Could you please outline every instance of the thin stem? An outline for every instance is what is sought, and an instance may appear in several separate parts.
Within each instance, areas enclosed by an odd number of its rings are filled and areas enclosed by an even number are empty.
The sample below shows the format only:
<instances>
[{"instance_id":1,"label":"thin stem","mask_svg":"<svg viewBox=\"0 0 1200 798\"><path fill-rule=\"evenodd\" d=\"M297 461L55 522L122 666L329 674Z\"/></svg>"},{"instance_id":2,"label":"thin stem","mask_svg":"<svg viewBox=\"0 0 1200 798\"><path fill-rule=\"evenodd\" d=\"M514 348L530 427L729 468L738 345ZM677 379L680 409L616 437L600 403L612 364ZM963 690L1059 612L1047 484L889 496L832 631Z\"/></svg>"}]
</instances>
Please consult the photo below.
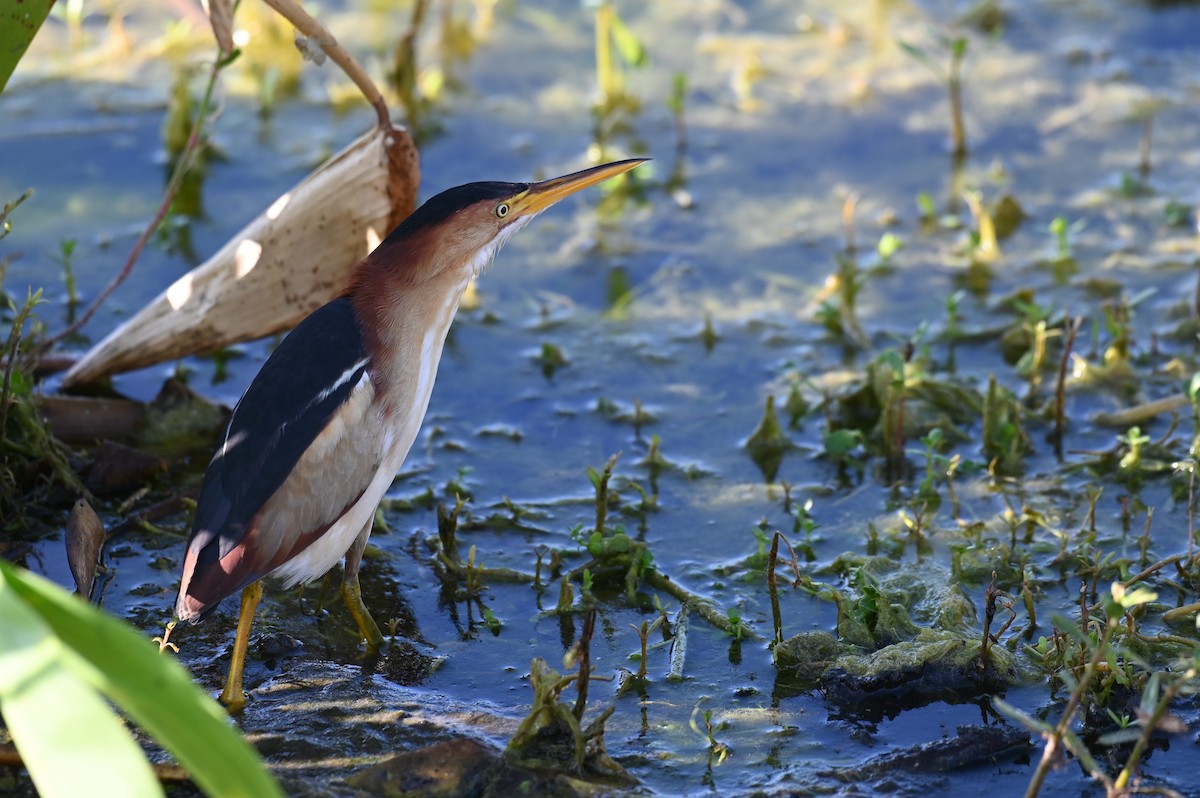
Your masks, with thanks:
<instances>
[{"instance_id":1,"label":"thin stem","mask_svg":"<svg viewBox=\"0 0 1200 798\"><path fill-rule=\"evenodd\" d=\"M6 349L6 361L4 365L3 385L0 389L0 441L4 440L6 431L12 374L16 360L24 324L27 320L40 295L40 288L38 294L29 296L21 309L13 320Z\"/></svg>"},{"instance_id":2,"label":"thin stem","mask_svg":"<svg viewBox=\"0 0 1200 798\"><path fill-rule=\"evenodd\" d=\"M185 177L195 163L219 74L232 61L232 57L219 57L213 63L196 119L185 147L179 157L158 209L133 246L120 272L110 281L79 318L42 344L39 351L44 353L86 325L98 309L107 299L130 275L140 255L167 215Z\"/></svg>"},{"instance_id":3,"label":"thin stem","mask_svg":"<svg viewBox=\"0 0 1200 798\"><path fill-rule=\"evenodd\" d=\"M1066 731L1071 724L1088 685L1094 675L1099 663L1104 657L1106 647L1110 636L1116 624L1110 621L1105 625L1104 631L1077 685L1072 693L1065 711L1043 751L1043 755L1032 778L1025 794L1025 798L1036 798L1054 762L1055 754L1061 745Z\"/></svg>"},{"instance_id":4,"label":"thin stem","mask_svg":"<svg viewBox=\"0 0 1200 798\"><path fill-rule=\"evenodd\" d=\"M1068 323L1065 335L1062 355L1058 369L1055 398L1055 418L1054 437L1056 453L1061 460L1062 454L1062 444L1065 425L1065 382L1070 358L1078 330L1082 322L1082 317L1076 316Z\"/></svg>"},{"instance_id":5,"label":"thin stem","mask_svg":"<svg viewBox=\"0 0 1200 798\"><path fill-rule=\"evenodd\" d=\"M1128 758L1124 767L1116 779L1114 786L1119 790L1124 790L1128 785L1136 766L1149 744L1150 738L1167 711L1171 702L1187 682L1196 676L1195 670L1189 670L1181 675L1167 687L1149 718L1144 721L1143 730Z\"/></svg>"},{"instance_id":6,"label":"thin stem","mask_svg":"<svg viewBox=\"0 0 1200 798\"><path fill-rule=\"evenodd\" d=\"M590 647L594 634L596 611L595 607L590 607L586 612L579 642L577 648L578 652L579 672L577 682L578 696L572 712L577 720L581 720L586 708L588 693L588 686L592 669L590 658Z\"/></svg>"},{"instance_id":7,"label":"thin stem","mask_svg":"<svg viewBox=\"0 0 1200 798\"><path fill-rule=\"evenodd\" d=\"M611 29L612 7L606 0L596 8L596 39L595 43L598 86L601 96L601 104L606 107L615 93L615 82L613 78L613 72L611 46Z\"/></svg>"},{"instance_id":8,"label":"thin stem","mask_svg":"<svg viewBox=\"0 0 1200 798\"><path fill-rule=\"evenodd\" d=\"M949 99L951 110L951 128L953 148L953 154L957 157L964 156L967 152L962 103L961 68L962 57L956 54L952 57L948 82Z\"/></svg>"},{"instance_id":9,"label":"thin stem","mask_svg":"<svg viewBox=\"0 0 1200 798\"><path fill-rule=\"evenodd\" d=\"M263 0L289 21L300 33L316 42L324 51L346 74L356 85L376 111L380 127L387 128L391 125L390 114L380 91L363 69L350 54L320 22L310 15L293 0Z\"/></svg>"},{"instance_id":10,"label":"thin stem","mask_svg":"<svg viewBox=\"0 0 1200 798\"><path fill-rule=\"evenodd\" d=\"M1189 557L1182 555L1172 555L1149 566L1137 574L1120 583L1122 587L1127 588L1148 577L1170 564L1189 561ZM1096 612L1102 607L1102 602L1097 602L1090 607L1090 612Z\"/></svg>"}]
</instances>

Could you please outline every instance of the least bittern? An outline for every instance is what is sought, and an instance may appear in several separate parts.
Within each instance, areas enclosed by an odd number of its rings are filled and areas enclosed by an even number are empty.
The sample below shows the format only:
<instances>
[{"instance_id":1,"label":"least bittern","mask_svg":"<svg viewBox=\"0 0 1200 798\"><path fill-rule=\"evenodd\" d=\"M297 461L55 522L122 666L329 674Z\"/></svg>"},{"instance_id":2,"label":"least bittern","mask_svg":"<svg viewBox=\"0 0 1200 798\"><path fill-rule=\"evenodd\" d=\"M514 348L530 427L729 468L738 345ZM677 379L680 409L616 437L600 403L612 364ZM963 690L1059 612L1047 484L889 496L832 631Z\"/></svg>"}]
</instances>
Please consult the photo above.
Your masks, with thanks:
<instances>
[{"instance_id":1,"label":"least bittern","mask_svg":"<svg viewBox=\"0 0 1200 798\"><path fill-rule=\"evenodd\" d=\"M369 651L377 651L384 639L362 600L357 574L378 504L403 463L425 416L447 333L469 281L485 270L503 243L541 211L570 194L632 169L646 159L631 159L536 183L478 182L447 190L423 204L353 269L344 293L306 318L280 343L239 401L202 482L175 612L183 621L200 621L233 592L242 590L242 604L229 673L220 701L233 708L243 705L242 676L252 619L262 594L261 579L272 576L288 587L320 578L345 556L342 593Z\"/></svg>"}]
</instances>

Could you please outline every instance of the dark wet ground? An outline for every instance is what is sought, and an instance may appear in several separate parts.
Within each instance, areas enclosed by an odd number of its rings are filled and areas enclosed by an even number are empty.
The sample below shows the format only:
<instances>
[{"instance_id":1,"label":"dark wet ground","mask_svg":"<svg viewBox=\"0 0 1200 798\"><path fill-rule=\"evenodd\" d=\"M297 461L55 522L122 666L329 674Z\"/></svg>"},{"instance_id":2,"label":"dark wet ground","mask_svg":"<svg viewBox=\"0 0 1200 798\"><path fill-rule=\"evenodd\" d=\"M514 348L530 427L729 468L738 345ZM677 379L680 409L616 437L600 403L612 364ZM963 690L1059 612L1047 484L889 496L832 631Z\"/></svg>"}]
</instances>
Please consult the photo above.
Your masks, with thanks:
<instances>
[{"instance_id":1,"label":"dark wet ground","mask_svg":"<svg viewBox=\"0 0 1200 798\"><path fill-rule=\"evenodd\" d=\"M424 430L396 484L362 576L366 602L380 622L397 617L400 651L364 675L349 620L332 588L319 612L317 585L300 597L270 593L259 614L244 727L283 775L350 795L340 777L386 754L466 733L501 746L528 708L530 660L541 656L556 667L578 633L578 619L548 616L559 594L490 581L483 601L502 625L496 634L444 590L431 566L437 501L470 493L459 543L487 566L533 571L536 546L556 548L583 563L568 531L594 518L588 471L620 451L615 481L625 511L641 500L633 481L658 498L656 511L613 515L651 549L658 570L717 603L769 640L772 618L762 572L745 564L758 548L754 527L792 532L781 482L799 502L813 499L812 574L844 552L865 551L868 523L893 531L914 479L895 488L877 460L849 477L822 457L822 412L801 421L771 485L743 448L770 393L782 402L795 382L813 406L927 321L933 371L982 387L990 373L1022 395L1026 383L988 335L950 348L941 340L948 298L962 288L962 327L983 332L1013 323L1005 298L1020 287L1061 313L1086 316L1077 351L1104 349L1104 293L1156 292L1133 309L1138 378L1131 392L1088 387L1071 392L1065 463L1057 461L1038 420L1024 477L994 484L979 473L958 478L963 517L1006 539L997 517L1009 504L1043 511L1051 528L1073 534L1087 513L1086 486L1103 483L1098 543L1123 554L1138 552L1120 517L1126 486L1063 467L1114 444L1117 431L1089 424L1092 413L1179 390L1170 357L1195 365L1194 337L1171 335L1192 302L1198 249L1194 219L1169 227L1166 204L1197 204L1200 13L1194 4L1026 3L1008 5L1002 35L954 22L964 10L952 4L860 3L807 6L767 1L621 8L650 52L650 66L627 77L643 108L609 152L655 157L643 196L620 204L593 191L541 218L508 245L451 332ZM981 693L838 700L779 677L764 639L738 642L693 616L683 681L667 681L668 649L651 650L645 694L618 694L615 682L592 685L593 706L617 706L608 724L608 751L651 790L667 794L848 790L830 773L953 735L957 726L998 723ZM39 191L16 218L6 290L44 283L54 302L42 315L55 328L65 312L55 255L61 238L79 238L75 269L85 296L107 281L156 203L164 174L158 147L167 62L148 60L136 79L112 65L81 81L63 47L0 97L0 197L32 185ZM538 178L579 166L592 138L591 22L577 3L521 2L502 12L436 113L444 131L422 147L425 194L469 180ZM283 100L265 123L245 95L228 95L214 133L225 158L211 166L204 188L205 217L190 226L191 245L201 257L368 123L367 112L334 113L324 96L330 70L306 72L301 97ZM944 57L930 30L970 37L964 78L969 146L960 181L990 201L1010 192L1031 216L1004 244L985 287L971 281L962 230L922 229L913 197L929 191L941 211L971 219L952 181L945 94L934 73L895 46L902 38ZM174 599L184 536L176 518L173 534L133 533L111 544L105 606L156 634ZM817 317L822 288L845 244L841 206L851 191L860 194L855 230L864 267L885 231L899 235L905 246L865 282L857 306L869 349L857 352L829 336ZM948 773L865 774L854 787L865 794L959 794L982 785L1002 796L1023 791L1040 751L1017 752ZM637 669L635 624L655 618L650 590L632 607L617 587L598 588L599 630L592 657L602 675ZM188 258L155 246L87 334L94 341L189 267ZM218 687L236 612L232 603L201 628L178 630L183 658L207 687ZM1146 775L1190 795L1199 758L1194 704L1179 707L1190 731L1155 744ZM268 351L248 344L218 384L211 359L184 362L192 388L217 401L233 404ZM1186 509L1161 477L1132 490L1155 511L1155 557L1186 549ZM408 17L376 10L329 20L348 44L381 54ZM1041 529L1030 555L1044 577L1043 612L1072 612L1077 585L1048 569L1059 539ZM784 633L834 629L836 608L796 589L782 593ZM1044 264L1057 248L1048 226L1056 216L1084 223L1070 242L1080 270L1065 278ZM679 154L666 98L675 72L687 73L688 151ZM1040 683L1004 691L1010 704L1057 719L1063 698ZM923 557L945 568L963 537L944 508ZM149 400L176 364L118 377L116 389ZM1156 104L1152 172L1138 176L1139 110ZM70 578L57 540L40 543L33 565L64 585ZM1094 794L1075 765L1051 774L1043 794ZM718 740L733 752L718 763L695 720L710 708ZM655 435L670 466L656 475L642 462ZM538 357L550 343L567 361L548 375ZM962 585L978 609L986 579ZM663 185L679 169L687 198ZM719 336L710 350L703 340L706 316ZM914 547L899 545L896 557L916 562ZM969 460L982 460L975 444L958 449Z\"/></svg>"}]
</instances>

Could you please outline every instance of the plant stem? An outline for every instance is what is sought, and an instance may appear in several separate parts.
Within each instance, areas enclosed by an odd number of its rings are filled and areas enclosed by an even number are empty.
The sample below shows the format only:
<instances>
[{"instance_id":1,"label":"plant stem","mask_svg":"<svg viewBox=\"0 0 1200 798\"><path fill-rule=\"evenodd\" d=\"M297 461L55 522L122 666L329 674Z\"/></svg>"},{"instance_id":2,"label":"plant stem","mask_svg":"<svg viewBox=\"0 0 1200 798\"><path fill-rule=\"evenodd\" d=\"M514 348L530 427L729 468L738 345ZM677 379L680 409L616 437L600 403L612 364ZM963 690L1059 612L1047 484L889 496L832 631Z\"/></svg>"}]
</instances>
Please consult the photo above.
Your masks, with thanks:
<instances>
[{"instance_id":1,"label":"plant stem","mask_svg":"<svg viewBox=\"0 0 1200 798\"><path fill-rule=\"evenodd\" d=\"M29 295L12 323L6 349L6 361L4 365L4 372L3 383L0 387L0 441L4 441L7 424L8 409L10 401L11 380L24 325L37 302L40 296L40 288L37 294Z\"/></svg>"},{"instance_id":2,"label":"plant stem","mask_svg":"<svg viewBox=\"0 0 1200 798\"><path fill-rule=\"evenodd\" d=\"M1076 316L1067 325L1062 354L1058 370L1055 397L1055 417L1054 438L1056 455L1062 460L1062 443L1065 426L1065 383L1068 365L1077 333L1082 321L1082 317Z\"/></svg>"},{"instance_id":3,"label":"plant stem","mask_svg":"<svg viewBox=\"0 0 1200 798\"><path fill-rule=\"evenodd\" d=\"M612 61L611 30L612 25L611 21L613 10L608 0L604 0L596 9L596 63L598 86L601 96L601 107L606 107L615 94L615 85Z\"/></svg>"},{"instance_id":4,"label":"plant stem","mask_svg":"<svg viewBox=\"0 0 1200 798\"><path fill-rule=\"evenodd\" d=\"M1195 677L1196 673L1193 668L1183 673L1167 687L1149 718L1143 722L1143 730L1114 784L1115 788L1123 791L1127 787L1137 765L1149 744L1151 736L1168 709L1170 703L1188 681Z\"/></svg>"},{"instance_id":5,"label":"plant stem","mask_svg":"<svg viewBox=\"0 0 1200 798\"><path fill-rule=\"evenodd\" d=\"M590 647L594 634L596 611L595 607L590 607L586 612L578 646L578 667L579 671L577 685L578 695L573 710L573 714L577 720L581 720L586 708L588 693L588 686L592 669L590 661Z\"/></svg>"},{"instance_id":6,"label":"plant stem","mask_svg":"<svg viewBox=\"0 0 1200 798\"><path fill-rule=\"evenodd\" d=\"M951 131L954 157L960 158L967 153L967 147L965 139L965 129L963 119L961 75L961 66L966 46L960 47L956 46L953 51L950 66L948 80L948 86L951 115Z\"/></svg>"},{"instance_id":7,"label":"plant stem","mask_svg":"<svg viewBox=\"0 0 1200 798\"><path fill-rule=\"evenodd\" d=\"M264 0L266 4L273 8L292 24L300 33L316 42L356 85L376 111L380 127L386 128L391 126L390 114L381 92L359 64L328 30L324 25L310 15L293 0Z\"/></svg>"},{"instance_id":8,"label":"plant stem","mask_svg":"<svg viewBox=\"0 0 1200 798\"><path fill-rule=\"evenodd\" d=\"M98 309L107 299L130 275L143 250L166 217L185 176L190 170L200 149L200 144L219 74L232 61L232 57L221 57L218 53L218 57L213 63L203 97L197 111L196 119L185 147L179 157L158 209L135 243L121 270L104 288L79 318L41 345L39 352L44 353L86 325Z\"/></svg>"},{"instance_id":9,"label":"plant stem","mask_svg":"<svg viewBox=\"0 0 1200 798\"><path fill-rule=\"evenodd\" d=\"M1099 663L1103 659L1109 638L1116 625L1111 619L1105 625L1103 633L1070 698L1066 709L1055 729L1052 737L1048 740L1041 759L1026 791L1025 798L1036 798L1045 779L1054 763L1055 754L1062 743L1063 736L1071 724L1088 685L1093 677Z\"/></svg>"}]
</instances>

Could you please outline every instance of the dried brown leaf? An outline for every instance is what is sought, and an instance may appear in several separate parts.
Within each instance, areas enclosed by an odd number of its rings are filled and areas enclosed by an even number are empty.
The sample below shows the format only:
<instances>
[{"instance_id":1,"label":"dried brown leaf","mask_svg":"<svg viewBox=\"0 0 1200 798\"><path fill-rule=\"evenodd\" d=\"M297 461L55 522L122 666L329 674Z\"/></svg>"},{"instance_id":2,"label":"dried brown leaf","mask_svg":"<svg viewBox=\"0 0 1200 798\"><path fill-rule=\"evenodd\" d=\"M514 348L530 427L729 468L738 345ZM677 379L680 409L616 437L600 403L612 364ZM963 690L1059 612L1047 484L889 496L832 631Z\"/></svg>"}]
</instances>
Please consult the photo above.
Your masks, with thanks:
<instances>
[{"instance_id":1,"label":"dried brown leaf","mask_svg":"<svg viewBox=\"0 0 1200 798\"><path fill-rule=\"evenodd\" d=\"M78 593L85 598L90 596L101 549L105 538L105 531L102 522L85 498L80 498L73 507L67 522L65 541L69 567L76 584Z\"/></svg>"},{"instance_id":2,"label":"dried brown leaf","mask_svg":"<svg viewBox=\"0 0 1200 798\"><path fill-rule=\"evenodd\" d=\"M309 313L332 299L342 288L350 269L414 208L419 175L416 150L406 129L395 126L374 129L337 154L270 206L206 262L187 273L88 352L63 378L64 387L95 381L111 374L218 349L290 329Z\"/></svg>"}]
</instances>

